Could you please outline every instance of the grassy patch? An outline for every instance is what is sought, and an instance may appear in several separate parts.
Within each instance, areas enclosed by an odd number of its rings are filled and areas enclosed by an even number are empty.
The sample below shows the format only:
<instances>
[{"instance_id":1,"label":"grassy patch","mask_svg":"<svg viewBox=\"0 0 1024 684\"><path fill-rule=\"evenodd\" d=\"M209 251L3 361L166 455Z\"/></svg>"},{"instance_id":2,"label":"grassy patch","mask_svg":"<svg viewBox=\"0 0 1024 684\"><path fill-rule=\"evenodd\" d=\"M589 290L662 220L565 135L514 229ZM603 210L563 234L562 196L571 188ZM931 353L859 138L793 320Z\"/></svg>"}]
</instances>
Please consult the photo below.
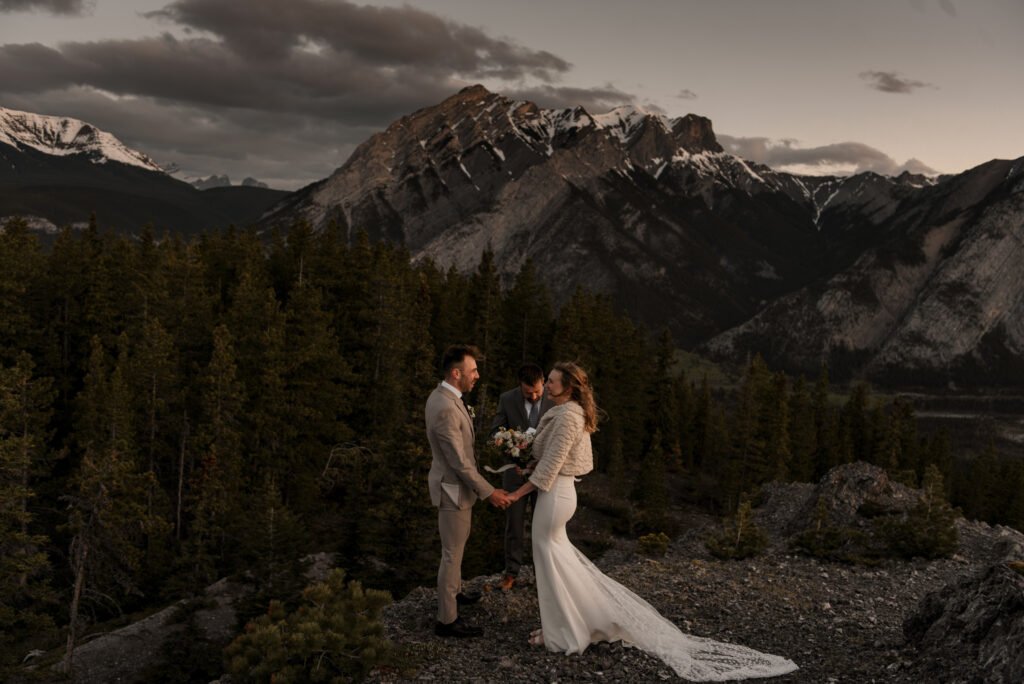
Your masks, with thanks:
<instances>
[{"instance_id":1,"label":"grassy patch","mask_svg":"<svg viewBox=\"0 0 1024 684\"><path fill-rule=\"evenodd\" d=\"M699 383L706 375L710 387L716 388L735 387L739 382L741 371L732 365L713 362L697 354L678 349L675 351L673 371L676 375L684 373L689 382Z\"/></svg>"}]
</instances>

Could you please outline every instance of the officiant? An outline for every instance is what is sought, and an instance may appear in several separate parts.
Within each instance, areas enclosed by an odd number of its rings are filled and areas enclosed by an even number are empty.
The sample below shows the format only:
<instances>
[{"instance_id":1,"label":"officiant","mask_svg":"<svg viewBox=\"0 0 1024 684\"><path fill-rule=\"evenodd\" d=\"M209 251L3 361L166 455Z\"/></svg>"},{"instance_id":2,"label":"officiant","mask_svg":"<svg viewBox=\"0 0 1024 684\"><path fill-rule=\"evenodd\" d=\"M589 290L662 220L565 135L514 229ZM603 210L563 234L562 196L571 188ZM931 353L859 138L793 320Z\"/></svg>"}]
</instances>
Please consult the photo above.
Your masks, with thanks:
<instances>
[{"instance_id":1,"label":"officiant","mask_svg":"<svg viewBox=\"0 0 1024 684\"><path fill-rule=\"evenodd\" d=\"M492 422L491 435L503 428L525 431L538 425L541 417L553 404L544 394L544 375L541 367L533 363L525 363L518 370L519 386L500 395L497 412ZM499 588L507 591L515 584L524 556L524 532L527 501L536 501L535 493L518 501L506 508L505 551L505 567ZM522 485L529 473L514 463L508 463L514 467L504 470L502 487L506 491L514 491Z\"/></svg>"}]
</instances>

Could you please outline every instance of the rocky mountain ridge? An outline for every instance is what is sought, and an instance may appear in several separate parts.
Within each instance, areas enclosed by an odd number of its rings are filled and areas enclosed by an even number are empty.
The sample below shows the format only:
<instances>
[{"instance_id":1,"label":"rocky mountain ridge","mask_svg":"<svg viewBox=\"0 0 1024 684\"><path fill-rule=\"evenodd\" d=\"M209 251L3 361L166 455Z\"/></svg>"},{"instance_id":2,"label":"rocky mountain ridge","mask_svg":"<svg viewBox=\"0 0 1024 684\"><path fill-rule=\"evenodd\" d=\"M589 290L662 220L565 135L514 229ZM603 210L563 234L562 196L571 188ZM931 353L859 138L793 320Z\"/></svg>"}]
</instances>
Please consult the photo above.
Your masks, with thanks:
<instances>
[{"instance_id":1,"label":"rocky mountain ridge","mask_svg":"<svg viewBox=\"0 0 1024 684\"><path fill-rule=\"evenodd\" d=\"M92 125L74 118L42 115L0 107L0 143L20 149L29 148L51 155L62 156L78 154L85 155L93 164L104 164L112 161L160 173L165 171L145 154L127 147L112 134L101 130Z\"/></svg>"},{"instance_id":2,"label":"rocky mountain ridge","mask_svg":"<svg viewBox=\"0 0 1024 684\"><path fill-rule=\"evenodd\" d=\"M0 218L5 221L12 216L22 217L47 240L62 227L86 225L94 212L103 228L136 235L149 223L159 234L166 231L188 234L234 224L246 227L287 193L260 187L258 182L243 183L243 187L217 188L202 192L168 174L145 154L127 147L111 134L73 118L41 115L0 108Z\"/></svg>"},{"instance_id":3,"label":"rocky mountain ridge","mask_svg":"<svg viewBox=\"0 0 1024 684\"><path fill-rule=\"evenodd\" d=\"M222 187L232 187L232 182L227 174L215 175L204 178L199 178L190 182L192 186L199 190L205 190ZM251 177L247 177L238 185L245 187L268 188L268 185Z\"/></svg>"},{"instance_id":4,"label":"rocky mountain ridge","mask_svg":"<svg viewBox=\"0 0 1024 684\"><path fill-rule=\"evenodd\" d=\"M706 346L710 352L728 357L755 348L770 360L811 372L822 358L862 359L863 373L880 381L941 385L966 377L996 386L1024 375L1024 249L1024 160L990 162L948 181L916 202L912 210L921 218L902 214L895 218L894 240L864 252L850 268L774 301L747 322L712 339Z\"/></svg>"},{"instance_id":5,"label":"rocky mountain ridge","mask_svg":"<svg viewBox=\"0 0 1024 684\"><path fill-rule=\"evenodd\" d=\"M761 351L775 367L815 373L822 362L883 383L894 376L913 384L1004 384L1024 359L1019 280L1002 263L1014 263L1023 213L1018 175L1024 161L995 161L959 175L934 179L907 173L892 178L868 172L845 178L794 176L724 153L708 119L693 114L673 119L628 106L595 116L582 108L547 110L473 86L439 104L405 116L362 144L333 175L286 198L263 219L264 225L302 219L319 228L336 221L351 235L364 228L372 238L405 241L415 258L466 271L475 268L484 249L491 251L507 285L528 258L537 266L560 304L580 285L611 295L613 302L652 328L669 327L679 344L736 360Z\"/></svg>"},{"instance_id":6,"label":"rocky mountain ridge","mask_svg":"<svg viewBox=\"0 0 1024 684\"><path fill-rule=\"evenodd\" d=\"M507 283L528 257L541 269L558 302L564 302L579 283L607 293L641 319L650 320L672 310L670 324L683 343L692 343L749 318L766 295L782 294L814 276L804 266L816 249L820 231L792 197L807 203L814 193L792 178L723 153L706 118L691 115L672 120L628 107L595 117L582 109L544 110L531 103L513 101L478 87L467 88L443 103L405 117L363 143L332 176L290 196L264 219L264 224L302 219L319 228L334 220L350 232L365 228L374 239L404 240L415 256L466 271L475 267L483 250L492 250ZM754 216L775 230L750 232L745 225ZM768 202L748 193L751 188L772 188Z\"/></svg>"}]
</instances>

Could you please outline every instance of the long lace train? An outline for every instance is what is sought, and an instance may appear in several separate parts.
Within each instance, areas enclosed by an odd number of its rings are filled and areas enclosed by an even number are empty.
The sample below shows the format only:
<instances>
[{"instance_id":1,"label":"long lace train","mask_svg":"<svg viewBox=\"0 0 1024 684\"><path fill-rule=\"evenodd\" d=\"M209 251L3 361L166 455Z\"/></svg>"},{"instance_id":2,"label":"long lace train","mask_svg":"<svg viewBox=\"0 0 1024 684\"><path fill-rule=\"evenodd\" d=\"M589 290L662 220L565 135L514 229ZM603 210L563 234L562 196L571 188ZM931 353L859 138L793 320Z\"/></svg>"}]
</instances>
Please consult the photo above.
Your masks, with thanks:
<instances>
[{"instance_id":1,"label":"long lace train","mask_svg":"<svg viewBox=\"0 0 1024 684\"><path fill-rule=\"evenodd\" d=\"M573 477L560 476L550 491L539 493L532 525L533 552L544 641L549 650L567 653L581 653L593 642L618 640L656 656L672 667L679 676L694 681L718 681L777 676L798 669L794 662L782 657L762 653L746 647L684 634L671 622L663 617L647 602L601 572L571 544L564 527L575 511L576 495Z\"/></svg>"}]
</instances>

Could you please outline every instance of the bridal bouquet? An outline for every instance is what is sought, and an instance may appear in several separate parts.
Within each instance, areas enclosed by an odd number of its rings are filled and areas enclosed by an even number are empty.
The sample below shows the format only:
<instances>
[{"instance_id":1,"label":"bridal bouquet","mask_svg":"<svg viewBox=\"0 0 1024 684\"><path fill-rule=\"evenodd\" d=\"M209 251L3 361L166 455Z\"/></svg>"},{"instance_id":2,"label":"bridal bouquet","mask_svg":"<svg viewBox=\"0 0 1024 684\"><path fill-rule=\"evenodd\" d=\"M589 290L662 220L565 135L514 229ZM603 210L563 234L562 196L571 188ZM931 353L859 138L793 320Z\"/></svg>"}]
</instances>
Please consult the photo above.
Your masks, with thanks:
<instances>
[{"instance_id":1,"label":"bridal bouquet","mask_svg":"<svg viewBox=\"0 0 1024 684\"><path fill-rule=\"evenodd\" d=\"M530 460L529 450L534 438L535 429L531 428L525 431L521 431L502 427L492 436L492 444L507 460L511 461L520 467L525 467Z\"/></svg>"}]
</instances>

